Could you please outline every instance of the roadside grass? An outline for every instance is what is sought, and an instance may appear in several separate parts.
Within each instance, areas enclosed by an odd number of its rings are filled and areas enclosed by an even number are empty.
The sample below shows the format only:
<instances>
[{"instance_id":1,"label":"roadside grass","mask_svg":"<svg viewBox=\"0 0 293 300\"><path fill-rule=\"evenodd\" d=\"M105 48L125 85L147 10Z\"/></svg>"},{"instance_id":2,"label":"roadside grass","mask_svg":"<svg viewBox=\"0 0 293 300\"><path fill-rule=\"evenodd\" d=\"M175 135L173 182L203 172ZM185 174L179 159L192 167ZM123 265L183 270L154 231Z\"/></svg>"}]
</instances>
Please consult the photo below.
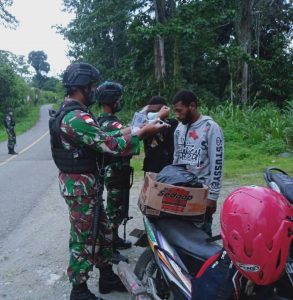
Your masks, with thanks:
<instances>
[{"instance_id":1,"label":"roadside grass","mask_svg":"<svg viewBox=\"0 0 293 300\"><path fill-rule=\"evenodd\" d=\"M40 107L31 105L24 110L22 111L20 116L16 116L16 121L15 130L16 136L17 136L23 133L34 126L37 122L39 119ZM7 134L5 129L3 125L1 123L0 132L0 142L7 140Z\"/></svg>"},{"instance_id":2,"label":"roadside grass","mask_svg":"<svg viewBox=\"0 0 293 300\"><path fill-rule=\"evenodd\" d=\"M240 185L265 185L263 174L266 168L271 167L276 167L282 169L289 174L293 175L293 156L286 158L281 157L278 155L272 155L265 152L266 151L260 152L255 148L244 145L233 143L227 143L225 146L224 176L224 180L227 179L234 181ZM235 152L238 152L238 155L235 155Z\"/></svg>"}]
</instances>

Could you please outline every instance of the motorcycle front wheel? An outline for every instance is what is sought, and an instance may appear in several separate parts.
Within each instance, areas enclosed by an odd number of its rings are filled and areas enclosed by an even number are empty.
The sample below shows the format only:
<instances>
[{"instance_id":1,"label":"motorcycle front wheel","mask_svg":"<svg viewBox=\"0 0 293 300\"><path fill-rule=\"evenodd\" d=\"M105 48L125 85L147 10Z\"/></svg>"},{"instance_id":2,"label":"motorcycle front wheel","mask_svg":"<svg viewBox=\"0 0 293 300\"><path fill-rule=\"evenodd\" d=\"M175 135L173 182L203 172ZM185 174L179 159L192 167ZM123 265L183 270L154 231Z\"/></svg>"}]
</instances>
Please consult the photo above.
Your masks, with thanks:
<instances>
[{"instance_id":1,"label":"motorcycle front wheel","mask_svg":"<svg viewBox=\"0 0 293 300\"><path fill-rule=\"evenodd\" d=\"M163 277L153 257L153 252L148 248L143 251L136 264L134 271L135 274L138 278L143 284L143 285L147 285L147 280L150 276L154 281L157 289L157 293L160 298L162 299L169 300L173 300L174 298L170 292L168 287L164 281Z\"/></svg>"}]
</instances>

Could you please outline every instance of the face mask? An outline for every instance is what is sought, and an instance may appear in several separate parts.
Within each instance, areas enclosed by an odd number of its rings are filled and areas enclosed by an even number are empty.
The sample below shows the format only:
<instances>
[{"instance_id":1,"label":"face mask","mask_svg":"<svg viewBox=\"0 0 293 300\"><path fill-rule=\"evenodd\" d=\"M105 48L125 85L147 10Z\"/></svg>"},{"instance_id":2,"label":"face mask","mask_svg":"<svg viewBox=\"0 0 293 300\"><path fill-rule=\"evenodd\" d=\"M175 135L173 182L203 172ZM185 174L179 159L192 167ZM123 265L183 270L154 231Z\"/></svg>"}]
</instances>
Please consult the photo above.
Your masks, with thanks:
<instances>
[{"instance_id":1,"label":"face mask","mask_svg":"<svg viewBox=\"0 0 293 300\"><path fill-rule=\"evenodd\" d=\"M153 120L157 118L158 118L158 112L150 112L147 114L147 118L150 120Z\"/></svg>"},{"instance_id":2,"label":"face mask","mask_svg":"<svg viewBox=\"0 0 293 300\"><path fill-rule=\"evenodd\" d=\"M115 113L121 111L123 107L124 103L123 99L122 97L118 99L113 108L113 112Z\"/></svg>"},{"instance_id":3,"label":"face mask","mask_svg":"<svg viewBox=\"0 0 293 300\"><path fill-rule=\"evenodd\" d=\"M96 103L97 99L97 97L96 88L95 90L91 90L91 91L88 95L86 101L86 106L89 106L95 103Z\"/></svg>"}]
</instances>

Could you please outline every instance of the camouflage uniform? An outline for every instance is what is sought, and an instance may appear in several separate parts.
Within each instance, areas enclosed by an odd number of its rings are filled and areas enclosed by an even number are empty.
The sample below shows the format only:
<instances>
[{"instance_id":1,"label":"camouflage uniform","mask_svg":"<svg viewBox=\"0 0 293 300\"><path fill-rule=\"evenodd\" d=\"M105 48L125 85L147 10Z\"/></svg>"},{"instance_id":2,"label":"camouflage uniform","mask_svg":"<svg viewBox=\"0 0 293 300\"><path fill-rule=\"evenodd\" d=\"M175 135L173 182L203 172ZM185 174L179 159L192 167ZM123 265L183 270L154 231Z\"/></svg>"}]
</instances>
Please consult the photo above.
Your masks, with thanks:
<instances>
[{"instance_id":1,"label":"camouflage uniform","mask_svg":"<svg viewBox=\"0 0 293 300\"><path fill-rule=\"evenodd\" d=\"M68 270L68 274L70 281L74 284L79 284L86 281L88 277L88 273L92 268L94 264L97 267L102 267L108 264L112 256L112 232L107 217L103 208L100 215L100 228L96 246L96 254L93 261L91 250L92 245L93 206L97 200L98 174L91 173L83 174L73 174L65 173L60 171L59 176L59 180L60 192L65 199L69 208L71 227L69 247L70 249L70 260ZM80 110L75 110L66 114L61 123L61 130L63 133L61 137L63 147L68 150L73 149L77 146L81 147L85 145L101 153L104 152L126 156L139 153L139 138L128 135L116 137L112 137L103 132L90 113L87 113Z\"/></svg>"},{"instance_id":2,"label":"camouflage uniform","mask_svg":"<svg viewBox=\"0 0 293 300\"><path fill-rule=\"evenodd\" d=\"M14 129L15 123L13 116L11 112L7 112L4 119L4 126L5 126L8 137L8 147L9 153L13 153L16 142L16 137Z\"/></svg>"},{"instance_id":3,"label":"camouflage uniform","mask_svg":"<svg viewBox=\"0 0 293 300\"><path fill-rule=\"evenodd\" d=\"M122 222L125 216L124 208L123 204L125 195L124 197L125 190L122 188L127 185L127 182L124 184L125 177L130 175L124 173L125 167L130 167L130 157L116 157L105 154L103 163L104 167L104 183L107 190L107 204L106 209L107 215L114 231L118 229L119 226ZM102 130L112 136L119 136L120 131L123 127L122 123L117 117L107 113L101 113L98 120Z\"/></svg>"}]
</instances>

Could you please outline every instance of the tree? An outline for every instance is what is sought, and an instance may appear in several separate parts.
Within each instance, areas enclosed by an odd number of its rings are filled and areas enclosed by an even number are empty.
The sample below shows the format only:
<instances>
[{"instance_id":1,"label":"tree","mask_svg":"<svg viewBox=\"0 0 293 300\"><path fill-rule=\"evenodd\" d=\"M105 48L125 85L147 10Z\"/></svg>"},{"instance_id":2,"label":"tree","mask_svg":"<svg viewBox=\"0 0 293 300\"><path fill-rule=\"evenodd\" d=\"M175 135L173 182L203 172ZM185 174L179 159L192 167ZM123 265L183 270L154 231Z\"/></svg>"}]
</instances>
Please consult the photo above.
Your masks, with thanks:
<instances>
[{"instance_id":1,"label":"tree","mask_svg":"<svg viewBox=\"0 0 293 300\"><path fill-rule=\"evenodd\" d=\"M12 5L14 1L10 0L3 0L1 1L0 2L0 25L4 26L5 27L9 27L14 29L17 27L18 23L18 22L14 16L7 10L7 7Z\"/></svg>"},{"instance_id":2,"label":"tree","mask_svg":"<svg viewBox=\"0 0 293 300\"><path fill-rule=\"evenodd\" d=\"M28 56L28 63L35 69L36 73L36 74L33 79L34 82L37 87L42 88L43 83L46 77L46 75L49 71L50 70L50 66L48 62L47 61L47 56L44 51L31 51Z\"/></svg>"},{"instance_id":3,"label":"tree","mask_svg":"<svg viewBox=\"0 0 293 300\"><path fill-rule=\"evenodd\" d=\"M29 66L24 56L20 55L20 56L14 54L8 51L0 50L0 64L7 64L11 66L12 68L19 76L24 77L29 75Z\"/></svg>"},{"instance_id":4,"label":"tree","mask_svg":"<svg viewBox=\"0 0 293 300\"><path fill-rule=\"evenodd\" d=\"M59 32L63 34L71 43L71 48L68 54L76 60L85 60L93 64L98 65L105 77L111 77L119 67L122 57L128 53L129 49L127 42L126 29L131 17L131 11L136 10L136 4L134 0L118 1L113 0L105 1L98 0L88 1L67 1L63 2L66 10L75 12L76 18L66 27L59 27Z\"/></svg>"},{"instance_id":5,"label":"tree","mask_svg":"<svg viewBox=\"0 0 293 300\"><path fill-rule=\"evenodd\" d=\"M110 0L106 1L100 0L85 1L77 0L64 0L66 10L74 12L76 17L67 28L58 28L64 37L70 41L71 48L69 54L76 61L84 60L97 66L102 72L103 77L120 81L125 85L129 104L144 104L151 95L159 93L170 98L180 88L188 88L194 90L205 104L210 105L229 99L238 103L254 102L263 99L281 104L293 95L293 75L292 30L293 14L292 1L280 0L240 0L130 0L124 1Z\"/></svg>"},{"instance_id":6,"label":"tree","mask_svg":"<svg viewBox=\"0 0 293 300\"><path fill-rule=\"evenodd\" d=\"M25 98L28 92L28 86L21 77L17 75L11 66L7 64L0 64L0 106L2 113L7 106L17 107L20 102Z\"/></svg>"}]
</instances>

